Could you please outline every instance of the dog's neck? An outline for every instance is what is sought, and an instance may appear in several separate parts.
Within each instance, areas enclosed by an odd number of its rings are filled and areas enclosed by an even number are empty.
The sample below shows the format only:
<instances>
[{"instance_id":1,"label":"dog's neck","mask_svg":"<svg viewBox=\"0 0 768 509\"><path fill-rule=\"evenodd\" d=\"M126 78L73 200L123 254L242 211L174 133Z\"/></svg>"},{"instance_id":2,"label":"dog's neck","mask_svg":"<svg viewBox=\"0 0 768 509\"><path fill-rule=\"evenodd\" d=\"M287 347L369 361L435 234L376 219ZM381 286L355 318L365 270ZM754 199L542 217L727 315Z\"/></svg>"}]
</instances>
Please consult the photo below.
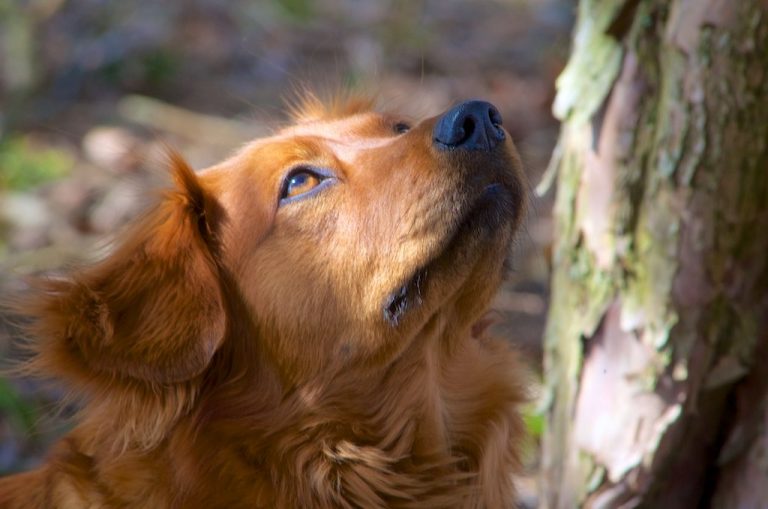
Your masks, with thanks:
<instances>
[{"instance_id":1,"label":"dog's neck","mask_svg":"<svg viewBox=\"0 0 768 509\"><path fill-rule=\"evenodd\" d=\"M313 419L337 427L343 423L333 423L336 414L344 421L343 426L355 426L349 416L357 416L359 422L375 420L434 421L433 436L442 434L443 421L441 380L456 354L450 347L458 342L443 330L432 327L423 329L420 335L412 340L406 350L386 364L376 367L363 367L342 364L330 367L318 375L298 382L288 378L274 366L269 355L255 347L230 352L230 356L220 355L215 361L224 364L211 367L213 373L229 373L225 379L209 382L200 395L199 427L218 422L251 420L250 430L257 429L260 421L268 424L274 432L275 424L285 421L285 426L295 426L298 419ZM243 341L241 337L239 344L259 345L258 338ZM377 428L387 430L393 426L378 422Z\"/></svg>"},{"instance_id":2,"label":"dog's neck","mask_svg":"<svg viewBox=\"0 0 768 509\"><path fill-rule=\"evenodd\" d=\"M232 471L231 478L239 478L245 469L256 479L266 476L277 485L300 491L318 489L304 486L312 476L322 474L328 485L339 472L357 468L371 478L365 482L396 486L401 490L420 479L437 493L454 492L466 474L462 469L475 461L466 457L467 448L461 444L462 427L470 426L473 416L457 416L442 381L453 377L454 364L464 353L435 348L434 341L451 342L454 338L441 337L436 333L414 339L406 352L387 366L371 370L363 378L359 372L336 371L333 376L321 377L287 388L276 371L265 366L258 366L231 383L208 388L200 396L199 409L192 418L180 424L172 442L179 444L208 443L196 450L231 450L215 468L225 476ZM190 446L188 454L195 454L195 448ZM275 482L274 476L281 477L281 482ZM203 464L211 459L201 458Z\"/></svg>"},{"instance_id":3,"label":"dog's neck","mask_svg":"<svg viewBox=\"0 0 768 509\"><path fill-rule=\"evenodd\" d=\"M333 479L357 479L413 495L414 486L428 486L434 492L460 497L469 476L477 475L485 444L477 441L477 437L490 437L494 431L487 424L497 422L518 426L512 410L522 397L516 374L507 372L510 352L471 337L468 330L455 335L434 327L413 340L407 349L389 364L366 372L337 370L334 375L287 387L268 359L258 357L258 349L242 350L223 348L210 372L227 375L219 378L205 376L193 384L169 386L157 391L135 388L88 409L87 415L97 415L91 426L87 421L77 434L83 451L97 456L124 453L129 457L163 458L167 449L175 449L174 457L195 458L179 469L178 489L182 496L194 497L200 480L215 471L223 482L249 482L262 487L266 499L296 500L295 494L268 492L278 486L315 496L319 485L331 490ZM110 430L98 430L96 423L105 422L104 412L111 412L114 425ZM195 457L203 451L220 451L215 457ZM258 341L241 339L231 344L258 345ZM188 465L205 465L206 472ZM307 484L321 476L320 485ZM422 493L425 500L433 495Z\"/></svg>"}]
</instances>

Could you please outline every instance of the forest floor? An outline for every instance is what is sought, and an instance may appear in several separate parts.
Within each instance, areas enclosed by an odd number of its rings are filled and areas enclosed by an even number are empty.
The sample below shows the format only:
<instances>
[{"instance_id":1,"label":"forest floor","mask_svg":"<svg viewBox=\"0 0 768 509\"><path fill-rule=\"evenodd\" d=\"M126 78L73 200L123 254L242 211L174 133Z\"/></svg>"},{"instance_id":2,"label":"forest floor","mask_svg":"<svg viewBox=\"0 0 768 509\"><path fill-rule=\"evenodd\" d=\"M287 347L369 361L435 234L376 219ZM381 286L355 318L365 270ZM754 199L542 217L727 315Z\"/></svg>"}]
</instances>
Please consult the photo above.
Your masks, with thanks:
<instances>
[{"instance_id":1,"label":"forest floor","mask_svg":"<svg viewBox=\"0 0 768 509\"><path fill-rule=\"evenodd\" d=\"M551 191L542 198L533 192L547 166L559 129L550 112L555 80L567 54L573 12L566 0L424 0L420 1L276 0L265 2L199 0L163 3L147 0L129 2L39 0L13 3L0 17L0 100L0 298L8 299L24 288L24 277L86 261L104 250L105 239L141 210L162 178L163 151L169 145L180 151L197 169L218 161L247 140L270 132L285 122L284 101L298 85L324 90L340 83L376 94L383 108L399 110L414 118L436 114L463 98L483 98L496 104L525 161L533 207L517 242L514 271L494 304L499 319L494 331L516 342L538 369L541 361L541 341L548 298ZM25 468L37 462L50 441L68 426L65 419L49 416L60 391L27 381L0 378L0 473ZM18 357L12 342L15 332L8 320L0 320L0 351L6 360Z\"/></svg>"}]
</instances>

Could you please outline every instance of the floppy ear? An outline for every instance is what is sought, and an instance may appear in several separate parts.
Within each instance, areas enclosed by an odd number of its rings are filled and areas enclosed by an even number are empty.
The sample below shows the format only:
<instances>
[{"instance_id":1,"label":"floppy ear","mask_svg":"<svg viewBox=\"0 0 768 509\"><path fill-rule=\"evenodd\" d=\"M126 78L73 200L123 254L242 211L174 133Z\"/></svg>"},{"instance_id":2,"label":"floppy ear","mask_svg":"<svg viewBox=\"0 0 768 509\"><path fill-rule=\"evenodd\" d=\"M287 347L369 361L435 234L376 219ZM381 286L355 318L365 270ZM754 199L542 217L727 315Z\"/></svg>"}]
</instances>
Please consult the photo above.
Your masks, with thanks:
<instances>
[{"instance_id":1,"label":"floppy ear","mask_svg":"<svg viewBox=\"0 0 768 509\"><path fill-rule=\"evenodd\" d=\"M225 316L215 255L216 247L215 230L219 215L216 202L205 190L194 173L179 155L171 154L172 170L176 188L166 192L158 205L134 225L111 255L101 262L77 274L70 280L45 282L45 294L35 310L36 320L33 331L42 341L37 348L43 370L62 373L77 369L79 374L120 376L160 383L170 383L188 380L202 372L222 342L225 330Z\"/></svg>"}]
</instances>

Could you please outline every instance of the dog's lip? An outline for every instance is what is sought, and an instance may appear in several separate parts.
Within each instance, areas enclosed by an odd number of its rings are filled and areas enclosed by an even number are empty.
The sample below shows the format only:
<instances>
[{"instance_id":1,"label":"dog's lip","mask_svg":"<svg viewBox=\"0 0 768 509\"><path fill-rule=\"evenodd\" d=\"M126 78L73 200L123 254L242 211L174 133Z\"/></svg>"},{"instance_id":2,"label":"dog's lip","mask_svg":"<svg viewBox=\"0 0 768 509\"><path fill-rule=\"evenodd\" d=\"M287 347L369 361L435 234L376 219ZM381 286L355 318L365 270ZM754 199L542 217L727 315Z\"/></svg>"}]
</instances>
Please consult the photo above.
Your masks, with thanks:
<instances>
[{"instance_id":1,"label":"dog's lip","mask_svg":"<svg viewBox=\"0 0 768 509\"><path fill-rule=\"evenodd\" d=\"M399 287L387 296L384 306L384 317L393 326L397 326L406 313L422 305L422 289L428 277L429 268L438 260L472 227L472 223L481 215L497 205L500 195L503 195L505 188L501 182L492 182L484 187L482 191L458 222L439 249ZM501 212L485 221L489 229L495 229L501 221Z\"/></svg>"},{"instance_id":2,"label":"dog's lip","mask_svg":"<svg viewBox=\"0 0 768 509\"><path fill-rule=\"evenodd\" d=\"M427 265L417 270L413 275L409 277L406 283L401 286L387 297L384 307L384 315L386 320L393 326L397 326L402 316L408 311L421 305L422 301L421 291L423 283L426 279L427 275Z\"/></svg>"}]
</instances>

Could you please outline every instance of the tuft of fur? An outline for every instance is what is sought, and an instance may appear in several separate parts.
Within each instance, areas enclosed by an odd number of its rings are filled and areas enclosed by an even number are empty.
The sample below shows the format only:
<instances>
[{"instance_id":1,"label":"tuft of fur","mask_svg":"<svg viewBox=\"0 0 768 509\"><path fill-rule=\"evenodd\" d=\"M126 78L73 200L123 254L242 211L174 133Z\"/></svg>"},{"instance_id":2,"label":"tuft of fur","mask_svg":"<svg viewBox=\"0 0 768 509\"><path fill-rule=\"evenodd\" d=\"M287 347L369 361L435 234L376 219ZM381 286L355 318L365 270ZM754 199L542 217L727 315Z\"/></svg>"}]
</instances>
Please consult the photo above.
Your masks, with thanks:
<instances>
[{"instance_id":1,"label":"tuft of fur","mask_svg":"<svg viewBox=\"0 0 768 509\"><path fill-rule=\"evenodd\" d=\"M371 111L375 105L376 99L372 96L361 93L357 93L349 89L341 89L323 96L308 88L302 87L297 89L293 97L286 99L286 104L290 118L296 123L306 123L316 121L333 120Z\"/></svg>"}]
</instances>

